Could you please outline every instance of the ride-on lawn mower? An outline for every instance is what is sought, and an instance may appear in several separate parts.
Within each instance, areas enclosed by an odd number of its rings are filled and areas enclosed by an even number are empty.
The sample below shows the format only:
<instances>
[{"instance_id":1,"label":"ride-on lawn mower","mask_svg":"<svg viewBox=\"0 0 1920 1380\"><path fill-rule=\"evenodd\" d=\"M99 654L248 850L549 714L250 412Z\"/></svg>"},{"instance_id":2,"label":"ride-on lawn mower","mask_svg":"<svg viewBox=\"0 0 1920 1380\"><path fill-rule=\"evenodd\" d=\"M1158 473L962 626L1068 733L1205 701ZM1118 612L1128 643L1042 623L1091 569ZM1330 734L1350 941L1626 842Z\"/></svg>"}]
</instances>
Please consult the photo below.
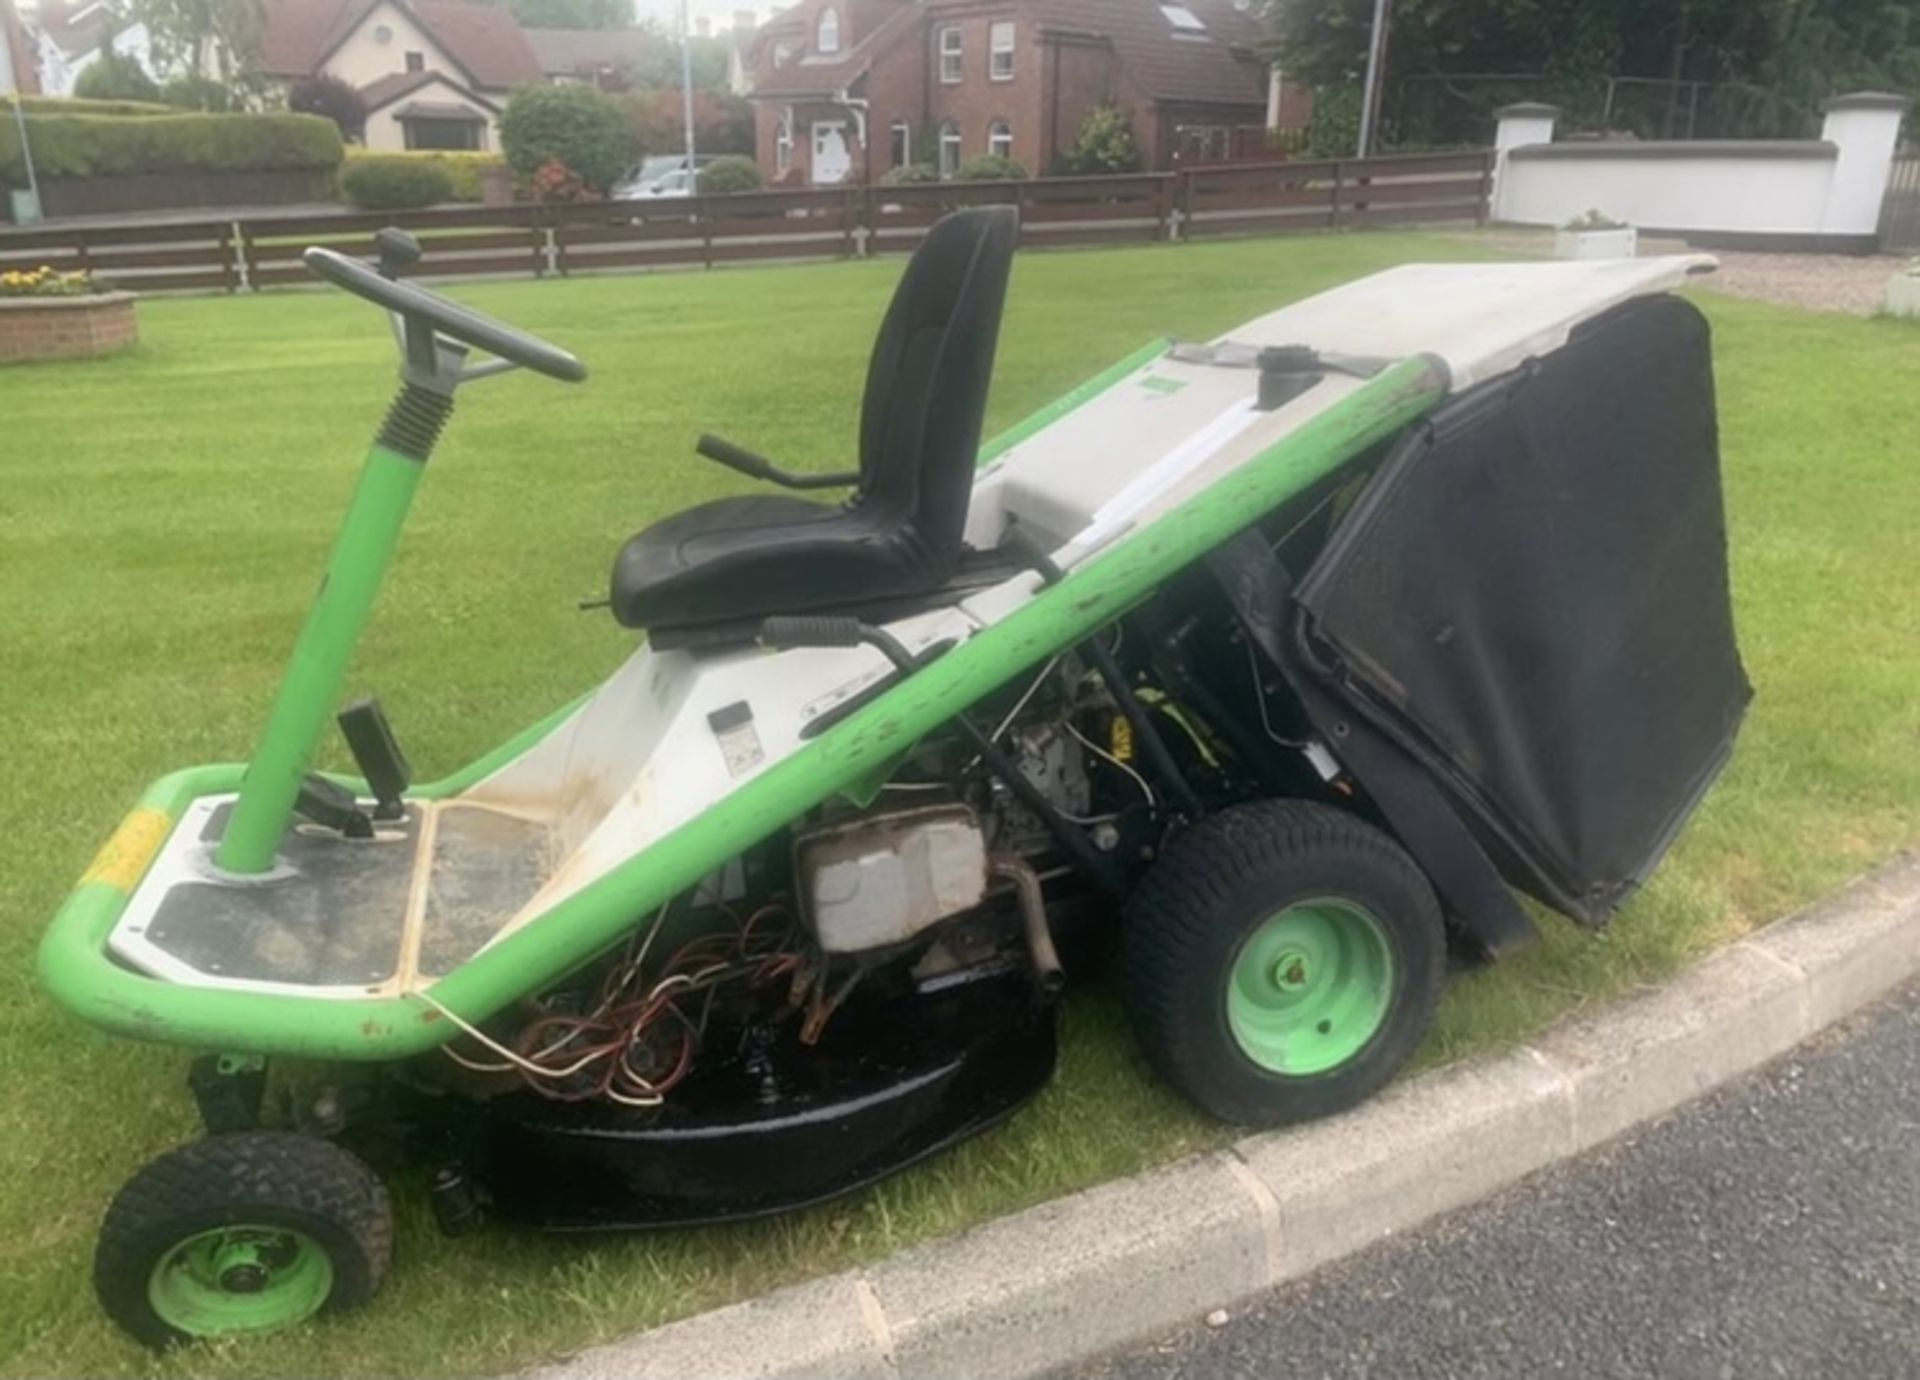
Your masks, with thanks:
<instances>
[{"instance_id":1,"label":"ride-on lawn mower","mask_svg":"<svg viewBox=\"0 0 1920 1380\"><path fill-rule=\"evenodd\" d=\"M1208 344L1154 343L982 447L982 419L1017 225L1002 207L939 222L908 265L872 352L854 469L797 474L739 445L703 436L700 453L778 490L704 503L641 530L613 564L610 613L646 640L601 686L447 779L420 785L375 700L339 704L348 660L458 385L516 365L573 383L585 372L570 354L403 280L417 245L383 231L379 269L321 248L305 255L315 273L391 312L403 352L401 391L378 434L251 762L185 769L154 783L90 866L45 937L41 975L62 1002L101 1027L206 1051L188 1074L208 1135L140 1169L106 1212L94 1274L107 1313L146 1343L277 1328L370 1298L389 1262L389 1198L360 1153L372 1145L425 1160L440 1224L455 1231L489 1219L566 1230L682 1225L778 1213L864 1185L1009 1116L1051 1076L1062 962L1116 943L1127 1005L1152 1066L1215 1117L1262 1127L1335 1112L1379 1089L1421 1040L1451 953L1501 954L1532 933L1511 886L1582 922L1600 923L1647 874L1721 765L1749 696L1731 630L1707 326L1671 289L1705 259L1399 267L1256 319ZM309 769L335 711L360 777ZM304 1076L268 1081L266 1060L284 1055Z\"/></svg>"}]
</instances>

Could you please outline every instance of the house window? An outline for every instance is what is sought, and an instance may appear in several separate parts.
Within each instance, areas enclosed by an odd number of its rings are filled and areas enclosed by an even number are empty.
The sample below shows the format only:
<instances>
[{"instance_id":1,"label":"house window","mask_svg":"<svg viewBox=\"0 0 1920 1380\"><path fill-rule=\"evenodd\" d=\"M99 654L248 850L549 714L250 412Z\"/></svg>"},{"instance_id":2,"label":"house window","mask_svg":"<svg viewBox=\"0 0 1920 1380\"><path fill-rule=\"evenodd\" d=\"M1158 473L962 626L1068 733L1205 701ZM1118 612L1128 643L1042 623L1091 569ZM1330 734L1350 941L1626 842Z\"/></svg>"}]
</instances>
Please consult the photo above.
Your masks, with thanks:
<instances>
[{"instance_id":1,"label":"house window","mask_svg":"<svg viewBox=\"0 0 1920 1380\"><path fill-rule=\"evenodd\" d=\"M405 55L405 71L412 73L424 72L425 67L423 51L408 51Z\"/></svg>"},{"instance_id":2,"label":"house window","mask_svg":"<svg viewBox=\"0 0 1920 1380\"><path fill-rule=\"evenodd\" d=\"M939 144L939 172L942 177L949 177L953 176L961 161L962 140L958 127L953 121L947 121L941 126Z\"/></svg>"},{"instance_id":3,"label":"house window","mask_svg":"<svg viewBox=\"0 0 1920 1380\"><path fill-rule=\"evenodd\" d=\"M1205 33L1205 25L1185 4L1171 3L1158 6L1163 14L1176 31L1184 31L1190 33Z\"/></svg>"},{"instance_id":4,"label":"house window","mask_svg":"<svg viewBox=\"0 0 1920 1380\"><path fill-rule=\"evenodd\" d=\"M912 162L911 133L909 122L903 119L895 119L890 126L891 152L891 167L906 167Z\"/></svg>"},{"instance_id":5,"label":"house window","mask_svg":"<svg viewBox=\"0 0 1920 1380\"><path fill-rule=\"evenodd\" d=\"M997 119L990 124L988 134L988 154L1011 160L1013 140L1009 123L1003 119Z\"/></svg>"},{"instance_id":6,"label":"house window","mask_svg":"<svg viewBox=\"0 0 1920 1380\"><path fill-rule=\"evenodd\" d=\"M1008 81L1013 79L1014 71L1015 24L1011 20L994 22L989 25L990 43L990 79L996 81Z\"/></svg>"},{"instance_id":7,"label":"house window","mask_svg":"<svg viewBox=\"0 0 1920 1380\"><path fill-rule=\"evenodd\" d=\"M431 118L413 117L401 121L406 149L414 150L478 151L483 148L485 125L482 121L447 118Z\"/></svg>"},{"instance_id":8,"label":"house window","mask_svg":"<svg viewBox=\"0 0 1920 1380\"><path fill-rule=\"evenodd\" d=\"M784 175L791 169L793 145L791 125L784 117L777 123L775 135L775 166L778 175Z\"/></svg>"},{"instance_id":9,"label":"house window","mask_svg":"<svg viewBox=\"0 0 1920 1380\"><path fill-rule=\"evenodd\" d=\"M822 54L832 54L840 51L840 20L837 9L830 6L823 11L819 18L817 30L817 51Z\"/></svg>"},{"instance_id":10,"label":"house window","mask_svg":"<svg viewBox=\"0 0 1920 1380\"><path fill-rule=\"evenodd\" d=\"M949 26L939 30L940 79L943 84L953 84L962 80L963 47L962 30L957 26Z\"/></svg>"}]
</instances>

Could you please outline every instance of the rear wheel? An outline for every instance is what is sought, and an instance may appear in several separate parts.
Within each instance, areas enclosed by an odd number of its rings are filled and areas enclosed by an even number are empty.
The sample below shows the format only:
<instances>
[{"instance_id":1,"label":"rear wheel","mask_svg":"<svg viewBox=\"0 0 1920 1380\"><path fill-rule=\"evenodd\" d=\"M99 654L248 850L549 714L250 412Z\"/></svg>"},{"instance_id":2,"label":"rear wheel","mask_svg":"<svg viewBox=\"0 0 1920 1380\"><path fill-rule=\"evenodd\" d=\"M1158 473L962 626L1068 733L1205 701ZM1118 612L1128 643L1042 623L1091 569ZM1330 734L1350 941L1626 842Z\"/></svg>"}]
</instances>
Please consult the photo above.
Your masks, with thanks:
<instances>
[{"instance_id":1,"label":"rear wheel","mask_svg":"<svg viewBox=\"0 0 1920 1380\"><path fill-rule=\"evenodd\" d=\"M95 1256L95 1287L103 1307L116 1323L142 1342L155 1347L186 1339L278 1330L368 1300L378 1288L390 1255L392 1220L388 1197L378 1178L348 1151L312 1137L272 1130L215 1136L168 1152L141 1168L116 1197L103 1224Z\"/></svg>"},{"instance_id":2,"label":"rear wheel","mask_svg":"<svg viewBox=\"0 0 1920 1380\"><path fill-rule=\"evenodd\" d=\"M1390 837L1353 815L1305 801L1266 801L1238 807L1206 819L1175 840L1129 901L1125 931L1126 990L1131 1015L1151 1061L1166 1080L1205 1110L1230 1122L1268 1127L1321 1116L1352 1106L1382 1086L1411 1054L1429 1024L1444 974L1446 942L1439 904L1420 869Z\"/></svg>"}]
</instances>

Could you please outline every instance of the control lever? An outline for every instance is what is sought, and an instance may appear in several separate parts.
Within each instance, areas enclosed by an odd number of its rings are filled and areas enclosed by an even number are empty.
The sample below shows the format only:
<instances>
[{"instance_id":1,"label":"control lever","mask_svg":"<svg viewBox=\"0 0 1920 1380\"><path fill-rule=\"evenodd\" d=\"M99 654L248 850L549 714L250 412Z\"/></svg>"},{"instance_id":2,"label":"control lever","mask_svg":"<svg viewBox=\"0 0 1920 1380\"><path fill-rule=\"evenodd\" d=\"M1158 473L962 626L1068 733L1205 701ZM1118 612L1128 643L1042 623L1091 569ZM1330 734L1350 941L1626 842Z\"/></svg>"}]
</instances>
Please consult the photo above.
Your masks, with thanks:
<instances>
[{"instance_id":1,"label":"control lever","mask_svg":"<svg viewBox=\"0 0 1920 1380\"><path fill-rule=\"evenodd\" d=\"M858 471L817 474L804 474L787 471L761 455L710 434L701 434L696 443L696 453L754 479L795 490L809 490L842 487L858 483L861 477Z\"/></svg>"},{"instance_id":2,"label":"control lever","mask_svg":"<svg viewBox=\"0 0 1920 1380\"><path fill-rule=\"evenodd\" d=\"M374 240L379 260L379 273L390 281L397 281L402 272L418 263L422 257L422 250L416 236L398 227L388 226L375 233Z\"/></svg>"},{"instance_id":3,"label":"control lever","mask_svg":"<svg viewBox=\"0 0 1920 1380\"><path fill-rule=\"evenodd\" d=\"M302 781L294 806L294 812L303 818L353 839L369 839L374 837L373 821L360 809L352 792L332 780L310 772Z\"/></svg>"},{"instance_id":4,"label":"control lever","mask_svg":"<svg viewBox=\"0 0 1920 1380\"><path fill-rule=\"evenodd\" d=\"M380 820L397 820L405 815L403 796L411 781L411 769L376 698L366 697L350 702L338 713L337 722L376 802L374 817Z\"/></svg>"}]
</instances>

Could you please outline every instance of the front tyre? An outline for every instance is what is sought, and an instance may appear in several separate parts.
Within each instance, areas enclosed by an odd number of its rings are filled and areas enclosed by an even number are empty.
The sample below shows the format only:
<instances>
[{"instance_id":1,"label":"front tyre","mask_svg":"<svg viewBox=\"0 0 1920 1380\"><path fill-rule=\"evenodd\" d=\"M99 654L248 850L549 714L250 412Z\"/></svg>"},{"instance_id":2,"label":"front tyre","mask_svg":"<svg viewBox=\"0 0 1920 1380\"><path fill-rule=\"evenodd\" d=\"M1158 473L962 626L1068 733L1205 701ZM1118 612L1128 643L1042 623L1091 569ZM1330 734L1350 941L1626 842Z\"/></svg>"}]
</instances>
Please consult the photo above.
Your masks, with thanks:
<instances>
[{"instance_id":1,"label":"front tyre","mask_svg":"<svg viewBox=\"0 0 1920 1380\"><path fill-rule=\"evenodd\" d=\"M391 1251L392 1215L388 1195L377 1177L351 1153L318 1138L279 1131L253 1131L216 1136L169 1151L146 1165L128 1181L109 1207L95 1251L94 1280L101 1306L120 1327L145 1344L158 1348L183 1340L280 1330L325 1312L351 1307L371 1299L385 1271Z\"/></svg>"},{"instance_id":2,"label":"front tyre","mask_svg":"<svg viewBox=\"0 0 1920 1380\"><path fill-rule=\"evenodd\" d=\"M1262 801L1212 815L1178 837L1149 871L1128 903L1124 931L1125 985L1130 1015L1150 1060L1165 1080L1211 1115L1240 1125L1275 1126L1323 1116L1353 1106L1385 1084L1415 1049L1430 1023L1445 971L1446 940L1440 909L1429 882L1407 853L1379 829L1341 810L1302 801Z\"/></svg>"}]
</instances>

